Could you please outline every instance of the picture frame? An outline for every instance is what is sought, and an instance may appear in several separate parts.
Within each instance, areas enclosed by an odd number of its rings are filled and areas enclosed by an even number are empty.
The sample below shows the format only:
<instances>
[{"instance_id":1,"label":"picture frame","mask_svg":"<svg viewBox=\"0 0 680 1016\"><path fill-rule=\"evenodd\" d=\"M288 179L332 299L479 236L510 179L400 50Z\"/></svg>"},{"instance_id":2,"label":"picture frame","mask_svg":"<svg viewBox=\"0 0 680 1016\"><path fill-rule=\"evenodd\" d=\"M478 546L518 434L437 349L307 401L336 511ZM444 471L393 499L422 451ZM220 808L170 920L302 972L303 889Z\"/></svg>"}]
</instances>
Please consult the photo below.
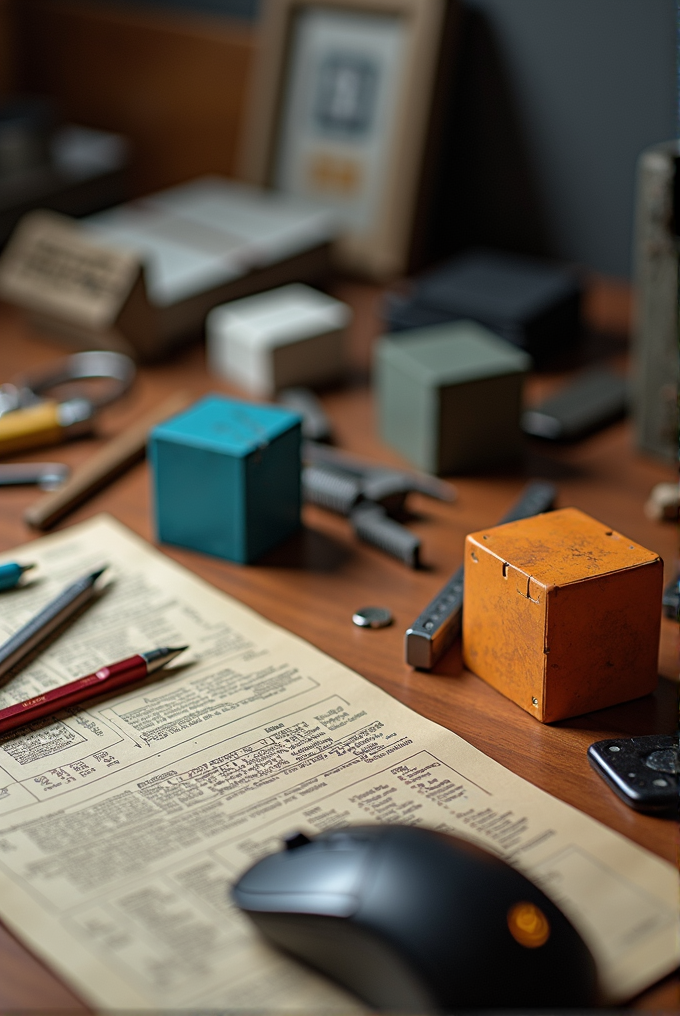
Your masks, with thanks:
<instances>
[{"instance_id":1,"label":"picture frame","mask_svg":"<svg viewBox=\"0 0 680 1016\"><path fill-rule=\"evenodd\" d=\"M239 175L249 182L304 197L336 210L343 231L338 246L339 268L378 280L393 279L413 268L430 208L433 175L442 138L442 110L452 89L459 0L267 0L263 9L259 49L257 53L239 163Z\"/></svg>"}]
</instances>

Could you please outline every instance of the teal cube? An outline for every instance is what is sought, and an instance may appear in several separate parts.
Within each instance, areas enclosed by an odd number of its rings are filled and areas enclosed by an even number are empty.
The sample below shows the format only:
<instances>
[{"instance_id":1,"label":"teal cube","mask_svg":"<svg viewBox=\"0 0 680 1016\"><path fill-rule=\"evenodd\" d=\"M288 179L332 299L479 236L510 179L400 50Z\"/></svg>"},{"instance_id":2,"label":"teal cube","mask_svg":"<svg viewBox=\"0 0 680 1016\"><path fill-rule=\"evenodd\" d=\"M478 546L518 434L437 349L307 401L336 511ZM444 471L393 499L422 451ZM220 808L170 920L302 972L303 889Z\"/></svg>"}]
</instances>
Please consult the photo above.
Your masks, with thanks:
<instances>
[{"instance_id":1,"label":"teal cube","mask_svg":"<svg viewBox=\"0 0 680 1016\"><path fill-rule=\"evenodd\" d=\"M149 455L153 476L156 528L158 540L242 563L253 561L294 532L300 525L301 495L301 418L288 410L212 395L197 402L187 410L155 427L149 437Z\"/></svg>"},{"instance_id":2,"label":"teal cube","mask_svg":"<svg viewBox=\"0 0 680 1016\"><path fill-rule=\"evenodd\" d=\"M422 470L438 474L475 472L516 462L522 451L520 421L523 380L532 364L530 356L471 321L461 321L382 337L377 344L375 358L379 426L381 437Z\"/></svg>"}]
</instances>

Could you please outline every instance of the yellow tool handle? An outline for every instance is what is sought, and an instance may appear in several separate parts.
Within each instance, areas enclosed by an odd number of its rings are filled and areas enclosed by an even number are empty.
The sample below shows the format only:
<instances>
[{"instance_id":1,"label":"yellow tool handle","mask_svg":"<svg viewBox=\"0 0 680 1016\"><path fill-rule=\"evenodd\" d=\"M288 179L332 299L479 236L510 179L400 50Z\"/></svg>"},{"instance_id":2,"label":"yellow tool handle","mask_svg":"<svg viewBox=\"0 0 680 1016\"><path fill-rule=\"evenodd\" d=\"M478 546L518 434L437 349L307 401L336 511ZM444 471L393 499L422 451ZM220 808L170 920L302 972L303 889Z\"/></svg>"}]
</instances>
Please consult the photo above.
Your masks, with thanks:
<instances>
[{"instance_id":1,"label":"yellow tool handle","mask_svg":"<svg viewBox=\"0 0 680 1016\"><path fill-rule=\"evenodd\" d=\"M65 438L64 429L59 422L59 402L50 400L22 409L15 410L0 417L0 456L10 455L17 451L45 445L56 444Z\"/></svg>"}]
</instances>

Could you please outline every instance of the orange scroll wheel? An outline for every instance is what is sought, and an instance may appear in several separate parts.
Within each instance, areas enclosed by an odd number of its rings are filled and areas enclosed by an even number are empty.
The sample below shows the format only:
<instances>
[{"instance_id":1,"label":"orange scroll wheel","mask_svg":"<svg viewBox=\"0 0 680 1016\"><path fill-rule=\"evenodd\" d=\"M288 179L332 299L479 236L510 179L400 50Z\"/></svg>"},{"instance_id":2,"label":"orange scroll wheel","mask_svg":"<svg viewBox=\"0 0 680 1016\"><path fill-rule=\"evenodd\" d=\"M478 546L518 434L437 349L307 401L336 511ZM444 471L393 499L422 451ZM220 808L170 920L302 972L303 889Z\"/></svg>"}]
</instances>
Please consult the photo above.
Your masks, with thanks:
<instances>
[{"instance_id":1,"label":"orange scroll wheel","mask_svg":"<svg viewBox=\"0 0 680 1016\"><path fill-rule=\"evenodd\" d=\"M510 909L507 916L508 927L515 940L521 945L528 948L536 948L545 944L550 934L550 925L544 913L534 904L527 902L519 902Z\"/></svg>"}]
</instances>

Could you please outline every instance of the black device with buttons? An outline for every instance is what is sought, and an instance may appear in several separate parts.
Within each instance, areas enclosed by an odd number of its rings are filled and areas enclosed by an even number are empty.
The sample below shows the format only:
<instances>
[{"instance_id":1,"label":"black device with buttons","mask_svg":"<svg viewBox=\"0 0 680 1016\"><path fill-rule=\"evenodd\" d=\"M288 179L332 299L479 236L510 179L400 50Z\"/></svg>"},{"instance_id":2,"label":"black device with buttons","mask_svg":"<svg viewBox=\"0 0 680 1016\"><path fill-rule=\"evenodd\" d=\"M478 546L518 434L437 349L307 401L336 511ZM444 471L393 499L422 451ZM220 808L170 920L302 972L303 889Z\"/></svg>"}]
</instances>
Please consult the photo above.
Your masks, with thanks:
<instances>
[{"instance_id":1,"label":"black device with buttons","mask_svg":"<svg viewBox=\"0 0 680 1016\"><path fill-rule=\"evenodd\" d=\"M628 738L601 740L589 746L588 757L592 766L618 796L633 809L672 819L678 817L678 737L670 735L647 735Z\"/></svg>"}]
</instances>

